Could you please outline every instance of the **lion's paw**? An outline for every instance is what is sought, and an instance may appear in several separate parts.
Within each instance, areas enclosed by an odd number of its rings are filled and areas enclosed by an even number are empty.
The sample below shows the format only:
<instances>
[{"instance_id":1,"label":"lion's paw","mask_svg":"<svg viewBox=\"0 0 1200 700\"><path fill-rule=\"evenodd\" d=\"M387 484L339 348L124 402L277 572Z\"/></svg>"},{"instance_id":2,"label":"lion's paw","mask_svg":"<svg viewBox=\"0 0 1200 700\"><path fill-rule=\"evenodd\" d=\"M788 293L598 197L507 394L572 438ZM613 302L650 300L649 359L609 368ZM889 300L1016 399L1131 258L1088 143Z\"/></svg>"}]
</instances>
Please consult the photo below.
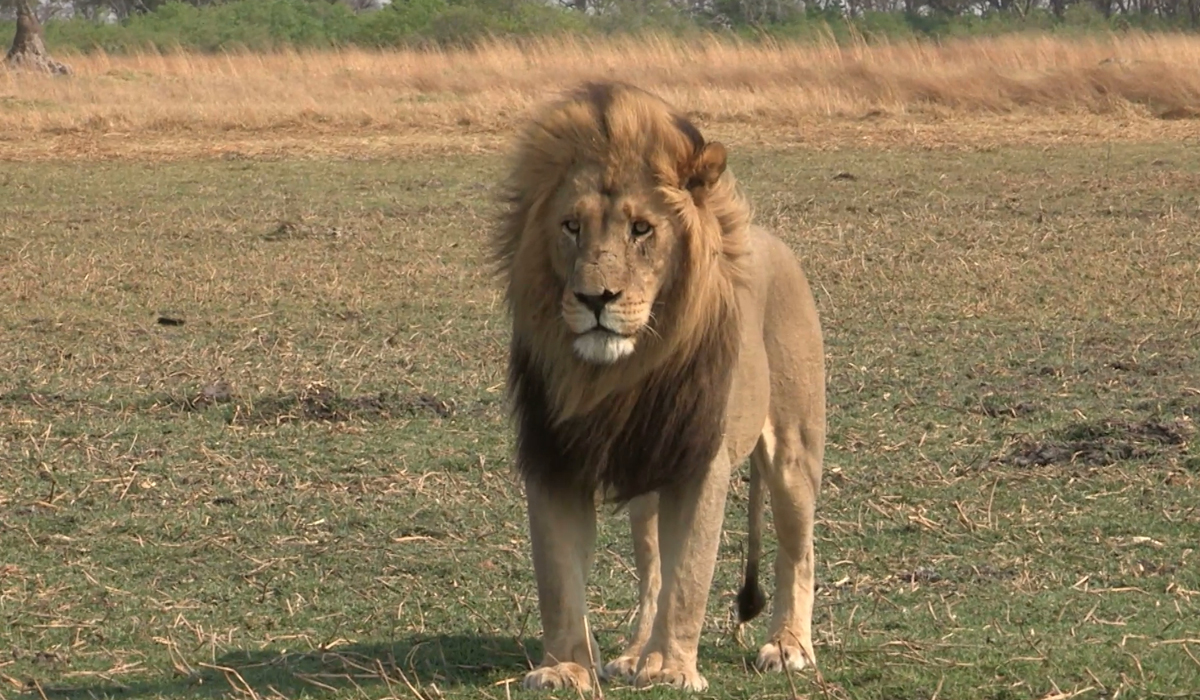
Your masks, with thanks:
<instances>
[{"instance_id":1,"label":"lion's paw","mask_svg":"<svg viewBox=\"0 0 1200 700\"><path fill-rule=\"evenodd\" d=\"M786 668L792 671L801 671L808 665L808 661L813 658L812 653L806 653L800 646L789 646L767 643L761 647L755 665L760 672L780 672Z\"/></svg>"},{"instance_id":2,"label":"lion's paw","mask_svg":"<svg viewBox=\"0 0 1200 700\"><path fill-rule=\"evenodd\" d=\"M639 657L635 655L623 655L607 663L603 669L603 679L608 680L614 679L617 680L630 681L636 676L638 668Z\"/></svg>"},{"instance_id":3,"label":"lion's paw","mask_svg":"<svg viewBox=\"0 0 1200 700\"><path fill-rule=\"evenodd\" d=\"M708 688L708 682L697 670L667 665L653 672L644 667L636 676L635 685L640 688L656 685L665 685L693 692L702 692Z\"/></svg>"},{"instance_id":4,"label":"lion's paw","mask_svg":"<svg viewBox=\"0 0 1200 700\"><path fill-rule=\"evenodd\" d=\"M551 666L544 666L534 669L525 676L523 683L523 688L531 690L553 690L571 688L577 688L582 691L590 691L592 686L591 674L587 668L572 662L565 662Z\"/></svg>"}]
</instances>

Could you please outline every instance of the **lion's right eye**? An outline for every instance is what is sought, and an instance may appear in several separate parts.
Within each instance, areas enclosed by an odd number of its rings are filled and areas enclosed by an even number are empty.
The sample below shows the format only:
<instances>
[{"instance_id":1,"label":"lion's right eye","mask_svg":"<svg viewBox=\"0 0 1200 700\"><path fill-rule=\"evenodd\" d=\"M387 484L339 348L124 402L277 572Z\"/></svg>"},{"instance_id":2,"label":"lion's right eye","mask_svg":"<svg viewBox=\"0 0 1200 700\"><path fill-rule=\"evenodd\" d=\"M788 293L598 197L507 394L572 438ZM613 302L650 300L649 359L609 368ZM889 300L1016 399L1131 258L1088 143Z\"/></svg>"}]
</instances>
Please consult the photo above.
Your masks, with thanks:
<instances>
[{"instance_id":1,"label":"lion's right eye","mask_svg":"<svg viewBox=\"0 0 1200 700\"><path fill-rule=\"evenodd\" d=\"M580 222L575 219L567 219L562 224L562 230L568 235L575 238L580 233L581 227Z\"/></svg>"}]
</instances>

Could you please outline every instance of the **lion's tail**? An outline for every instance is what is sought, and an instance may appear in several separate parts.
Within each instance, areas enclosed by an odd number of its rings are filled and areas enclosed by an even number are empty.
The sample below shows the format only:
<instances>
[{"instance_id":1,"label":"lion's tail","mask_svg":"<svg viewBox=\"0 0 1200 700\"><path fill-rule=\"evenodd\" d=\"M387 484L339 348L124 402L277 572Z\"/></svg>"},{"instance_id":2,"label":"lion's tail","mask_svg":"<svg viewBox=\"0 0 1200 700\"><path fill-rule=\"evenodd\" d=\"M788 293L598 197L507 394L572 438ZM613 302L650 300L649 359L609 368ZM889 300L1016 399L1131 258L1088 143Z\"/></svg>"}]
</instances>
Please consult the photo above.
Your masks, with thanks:
<instances>
[{"instance_id":1,"label":"lion's tail","mask_svg":"<svg viewBox=\"0 0 1200 700\"><path fill-rule=\"evenodd\" d=\"M751 463L749 489L747 558L743 585L736 598L739 623L747 622L760 614L765 607L766 599L764 592L758 581L759 566L761 551L764 509L761 470L752 458Z\"/></svg>"}]
</instances>

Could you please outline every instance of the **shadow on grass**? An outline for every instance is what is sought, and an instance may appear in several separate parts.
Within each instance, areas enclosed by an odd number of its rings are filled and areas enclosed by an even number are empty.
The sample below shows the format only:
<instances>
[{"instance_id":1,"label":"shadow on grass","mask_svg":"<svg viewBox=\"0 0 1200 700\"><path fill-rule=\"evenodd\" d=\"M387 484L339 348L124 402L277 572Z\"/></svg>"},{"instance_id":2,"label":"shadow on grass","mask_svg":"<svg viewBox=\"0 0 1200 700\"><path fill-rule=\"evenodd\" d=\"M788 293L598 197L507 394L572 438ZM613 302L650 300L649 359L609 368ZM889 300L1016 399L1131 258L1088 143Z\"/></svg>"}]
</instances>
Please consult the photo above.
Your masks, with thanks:
<instances>
[{"instance_id":1,"label":"shadow on grass","mask_svg":"<svg viewBox=\"0 0 1200 700\"><path fill-rule=\"evenodd\" d=\"M512 678L518 685L529 665L529 659L541 658L541 641L470 635L415 637L393 643L343 645L324 651L292 652L273 650L232 652L218 657L214 663L181 662L171 674L126 684L114 682L74 687L40 687L47 699L170 697L207 698L236 696L268 698L272 697L319 696L360 688L387 686L393 689L392 695L407 696L413 694L409 685L426 689L432 682L443 688L456 686L485 687Z\"/></svg>"}]
</instances>

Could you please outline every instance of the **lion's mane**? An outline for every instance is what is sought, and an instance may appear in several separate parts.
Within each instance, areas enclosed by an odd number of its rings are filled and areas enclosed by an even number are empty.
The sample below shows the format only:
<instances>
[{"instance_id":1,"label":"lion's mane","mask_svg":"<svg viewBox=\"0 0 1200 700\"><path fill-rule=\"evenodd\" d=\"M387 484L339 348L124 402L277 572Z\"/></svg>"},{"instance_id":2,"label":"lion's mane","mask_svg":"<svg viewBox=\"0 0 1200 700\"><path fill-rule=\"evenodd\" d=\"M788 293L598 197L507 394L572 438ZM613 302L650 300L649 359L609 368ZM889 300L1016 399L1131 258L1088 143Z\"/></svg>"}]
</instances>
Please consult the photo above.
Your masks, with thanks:
<instances>
[{"instance_id":1,"label":"lion's mane","mask_svg":"<svg viewBox=\"0 0 1200 700\"><path fill-rule=\"evenodd\" d=\"M519 137L506 187L507 209L492 240L495 263L506 282L506 300L513 323L507 384L517 423L517 460L523 476L549 487L588 490L600 488L618 504L648 492L686 482L707 467L722 443L725 412L740 340L736 288L743 283L739 260L746 250L750 210L728 170L712 185L697 184L692 167L706 143L696 126L651 94L621 83L587 83L534 116ZM659 194L672 206L685 253L679 271L655 301L653 328L632 356L608 367L581 362L572 351L570 333L559 314L564 282L553 272L550 254L558 229L546 225L544 207L579 163L601 164L614 186L622 184L622 174L651 167Z\"/></svg>"}]
</instances>

